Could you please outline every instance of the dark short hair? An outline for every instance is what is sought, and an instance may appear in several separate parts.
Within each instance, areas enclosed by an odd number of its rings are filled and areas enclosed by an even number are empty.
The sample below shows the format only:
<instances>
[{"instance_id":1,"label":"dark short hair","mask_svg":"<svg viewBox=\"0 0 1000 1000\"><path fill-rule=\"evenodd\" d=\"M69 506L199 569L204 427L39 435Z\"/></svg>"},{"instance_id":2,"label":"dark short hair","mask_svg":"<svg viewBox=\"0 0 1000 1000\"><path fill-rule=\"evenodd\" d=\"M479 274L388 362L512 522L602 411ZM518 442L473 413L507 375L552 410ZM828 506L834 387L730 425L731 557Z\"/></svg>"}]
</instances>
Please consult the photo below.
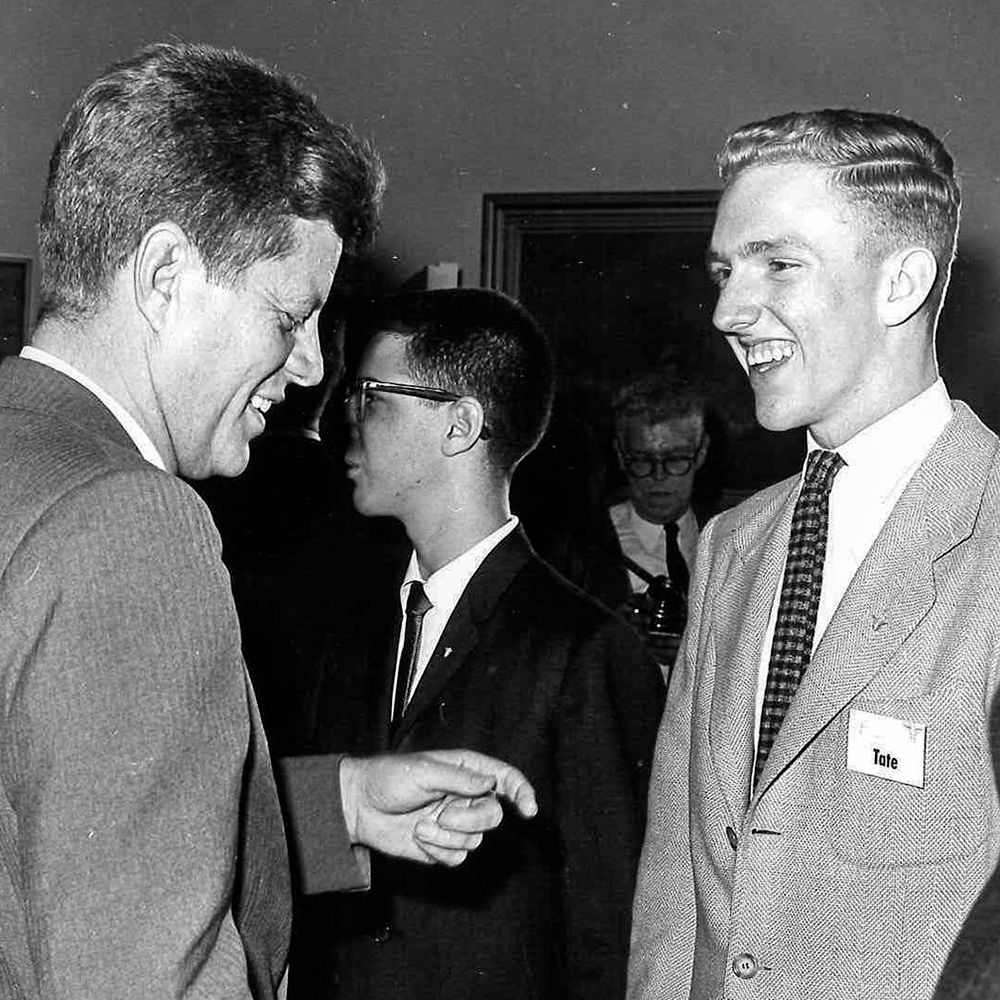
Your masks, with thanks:
<instances>
[{"instance_id":1,"label":"dark short hair","mask_svg":"<svg viewBox=\"0 0 1000 1000\"><path fill-rule=\"evenodd\" d=\"M933 251L938 264L938 276L929 301L939 307L954 258L960 214L961 196L952 158L940 140L928 128L898 115L843 109L826 109L806 112L792 112L743 126L729 136L718 158L719 173L726 188L745 170L755 165L794 162L810 163L830 169L831 182L855 205L867 210L868 235L865 241L870 250L882 253L911 242Z\"/></svg>"},{"instance_id":2,"label":"dark short hair","mask_svg":"<svg viewBox=\"0 0 1000 1000\"><path fill-rule=\"evenodd\" d=\"M377 304L369 326L370 332L393 331L407 337L405 360L415 380L477 399L483 407L489 438L485 442L492 467L507 474L539 443L551 415L554 390L554 364L550 344L536 320L526 309L507 296L495 291L469 288L405 293L384 298Z\"/></svg>"},{"instance_id":3,"label":"dark short hair","mask_svg":"<svg viewBox=\"0 0 1000 1000\"><path fill-rule=\"evenodd\" d=\"M231 284L250 264L292 252L294 219L323 220L332 224L349 253L364 248L374 238L384 185L384 172L377 154L347 126L332 123L309 97L287 77L238 52L199 44L159 43L112 67L80 94L67 116L51 159L39 226L42 271L41 314L87 314L100 303L113 276L156 222L171 221L181 227L197 249L212 280Z\"/></svg>"},{"instance_id":4,"label":"dark short hair","mask_svg":"<svg viewBox=\"0 0 1000 1000\"><path fill-rule=\"evenodd\" d=\"M650 372L634 377L620 386L613 396L612 407L616 432L620 434L627 425L653 426L657 424L696 416L700 418L704 429L706 418L706 399L701 387L691 380L671 372Z\"/></svg>"}]
</instances>

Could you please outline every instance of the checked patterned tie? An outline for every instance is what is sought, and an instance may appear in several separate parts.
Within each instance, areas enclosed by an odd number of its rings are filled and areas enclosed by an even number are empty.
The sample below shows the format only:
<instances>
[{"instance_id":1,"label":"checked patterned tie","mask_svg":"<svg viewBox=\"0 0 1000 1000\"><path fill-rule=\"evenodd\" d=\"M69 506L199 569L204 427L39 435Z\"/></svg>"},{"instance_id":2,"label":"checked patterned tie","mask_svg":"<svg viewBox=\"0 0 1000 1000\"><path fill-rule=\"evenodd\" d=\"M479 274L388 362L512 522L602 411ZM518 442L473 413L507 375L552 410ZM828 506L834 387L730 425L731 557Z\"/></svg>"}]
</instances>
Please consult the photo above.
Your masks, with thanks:
<instances>
[{"instance_id":1,"label":"checked patterned tie","mask_svg":"<svg viewBox=\"0 0 1000 1000\"><path fill-rule=\"evenodd\" d=\"M775 626L762 710L753 781L756 786L785 716L811 658L822 580L828 529L829 495L836 475L846 463L837 452L816 450L809 455L803 485L793 513L786 565Z\"/></svg>"},{"instance_id":2,"label":"checked patterned tie","mask_svg":"<svg viewBox=\"0 0 1000 1000\"><path fill-rule=\"evenodd\" d=\"M427 597L422 584L415 580L410 586L407 598L405 626L403 644L398 667L392 713L391 725L397 728L403 716L413 683L419 655L423 618L433 605Z\"/></svg>"}]
</instances>

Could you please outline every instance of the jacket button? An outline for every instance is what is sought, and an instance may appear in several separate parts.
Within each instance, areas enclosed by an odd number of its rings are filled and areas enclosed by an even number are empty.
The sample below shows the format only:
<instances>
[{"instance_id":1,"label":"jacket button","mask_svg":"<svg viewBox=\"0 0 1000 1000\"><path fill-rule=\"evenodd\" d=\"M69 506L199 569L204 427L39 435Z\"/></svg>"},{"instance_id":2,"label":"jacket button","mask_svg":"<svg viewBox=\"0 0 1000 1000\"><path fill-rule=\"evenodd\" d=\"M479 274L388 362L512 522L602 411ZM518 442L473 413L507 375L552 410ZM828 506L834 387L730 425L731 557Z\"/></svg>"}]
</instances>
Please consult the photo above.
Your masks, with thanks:
<instances>
[{"instance_id":1,"label":"jacket button","mask_svg":"<svg viewBox=\"0 0 1000 1000\"><path fill-rule=\"evenodd\" d=\"M732 963L733 970L736 976L742 979L750 979L754 977L758 970L758 964L755 958L746 952L735 957Z\"/></svg>"},{"instance_id":2,"label":"jacket button","mask_svg":"<svg viewBox=\"0 0 1000 1000\"><path fill-rule=\"evenodd\" d=\"M738 846L738 838L736 832L731 826L727 826L726 831L726 836L732 849L736 850Z\"/></svg>"},{"instance_id":3,"label":"jacket button","mask_svg":"<svg viewBox=\"0 0 1000 1000\"><path fill-rule=\"evenodd\" d=\"M376 929L372 934L372 938L373 942L380 945L388 942L392 933L391 927L388 925L384 925Z\"/></svg>"}]
</instances>

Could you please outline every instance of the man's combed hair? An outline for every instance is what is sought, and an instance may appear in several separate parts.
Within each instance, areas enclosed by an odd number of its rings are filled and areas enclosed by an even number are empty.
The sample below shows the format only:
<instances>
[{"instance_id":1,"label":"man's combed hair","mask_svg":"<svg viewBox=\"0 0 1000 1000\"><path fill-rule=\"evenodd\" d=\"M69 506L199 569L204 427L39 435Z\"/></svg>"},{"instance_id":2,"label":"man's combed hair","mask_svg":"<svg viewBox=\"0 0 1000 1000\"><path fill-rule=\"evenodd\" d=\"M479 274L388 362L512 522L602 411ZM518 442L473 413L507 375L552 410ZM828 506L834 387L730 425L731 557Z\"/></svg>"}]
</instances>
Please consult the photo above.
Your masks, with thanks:
<instances>
[{"instance_id":1,"label":"man's combed hair","mask_svg":"<svg viewBox=\"0 0 1000 1000\"><path fill-rule=\"evenodd\" d=\"M612 409L616 430L620 434L630 425L650 426L694 416L700 417L704 428L706 417L706 398L701 388L689 379L671 372L651 372L633 378L619 387L612 398Z\"/></svg>"},{"instance_id":2,"label":"man's combed hair","mask_svg":"<svg viewBox=\"0 0 1000 1000\"><path fill-rule=\"evenodd\" d=\"M290 79L240 53L197 44L163 43L144 48L132 58L113 66L82 93L68 114L52 157L39 225L42 266L41 314L85 315L100 304L114 272L124 264L151 226L168 220L180 226L197 249L212 280L229 284L257 260L281 257L293 250L293 219L328 220L343 240L347 253L362 249L374 239L384 186L384 172L377 154L347 126L332 123Z\"/></svg>"},{"instance_id":3,"label":"man's combed hair","mask_svg":"<svg viewBox=\"0 0 1000 1000\"><path fill-rule=\"evenodd\" d=\"M550 419L554 390L554 365L550 344L536 320L516 301L498 292L481 289L447 289L397 295L382 300L373 319L371 330L390 330L406 335L406 362L416 381L475 398L481 403L490 436L486 442L492 467L508 474L538 444Z\"/></svg>"},{"instance_id":4,"label":"man's combed hair","mask_svg":"<svg viewBox=\"0 0 1000 1000\"><path fill-rule=\"evenodd\" d=\"M938 138L928 129L906 118L889 114L841 109L827 109L807 112L793 112L746 125L729 136L718 158L719 173L726 188L746 169L755 165L795 162L815 164L830 169L832 183L867 212L869 230L868 249L879 254L910 243L932 250L938 262L938 279L931 298L940 302L955 251L961 199L952 158Z\"/></svg>"}]
</instances>

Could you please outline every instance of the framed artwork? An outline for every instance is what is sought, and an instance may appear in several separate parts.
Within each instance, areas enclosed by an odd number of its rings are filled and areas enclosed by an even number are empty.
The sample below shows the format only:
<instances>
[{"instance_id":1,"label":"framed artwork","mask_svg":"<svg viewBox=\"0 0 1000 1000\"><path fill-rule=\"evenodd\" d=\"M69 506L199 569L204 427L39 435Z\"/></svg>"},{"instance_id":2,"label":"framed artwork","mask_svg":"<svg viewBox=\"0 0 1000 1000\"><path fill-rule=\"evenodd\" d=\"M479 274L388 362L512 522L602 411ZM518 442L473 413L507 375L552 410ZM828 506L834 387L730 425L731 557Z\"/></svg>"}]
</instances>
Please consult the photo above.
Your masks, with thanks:
<instances>
[{"instance_id":1,"label":"framed artwork","mask_svg":"<svg viewBox=\"0 0 1000 1000\"><path fill-rule=\"evenodd\" d=\"M30 321L31 274L31 258L4 255L0 255L0 357L17 353L24 343Z\"/></svg>"},{"instance_id":2,"label":"framed artwork","mask_svg":"<svg viewBox=\"0 0 1000 1000\"><path fill-rule=\"evenodd\" d=\"M715 409L714 461L703 472L716 475L719 494L734 500L797 469L803 452L802 433L774 434L762 431L756 423L750 386L723 336L713 327L712 316L717 294L704 266L719 194L713 190L649 192L485 194L483 203L482 286L504 291L521 301L541 322L553 343L558 363L561 407L586 415L602 439L610 438L610 400L616 386L630 377L665 365L702 384Z\"/></svg>"}]
</instances>

